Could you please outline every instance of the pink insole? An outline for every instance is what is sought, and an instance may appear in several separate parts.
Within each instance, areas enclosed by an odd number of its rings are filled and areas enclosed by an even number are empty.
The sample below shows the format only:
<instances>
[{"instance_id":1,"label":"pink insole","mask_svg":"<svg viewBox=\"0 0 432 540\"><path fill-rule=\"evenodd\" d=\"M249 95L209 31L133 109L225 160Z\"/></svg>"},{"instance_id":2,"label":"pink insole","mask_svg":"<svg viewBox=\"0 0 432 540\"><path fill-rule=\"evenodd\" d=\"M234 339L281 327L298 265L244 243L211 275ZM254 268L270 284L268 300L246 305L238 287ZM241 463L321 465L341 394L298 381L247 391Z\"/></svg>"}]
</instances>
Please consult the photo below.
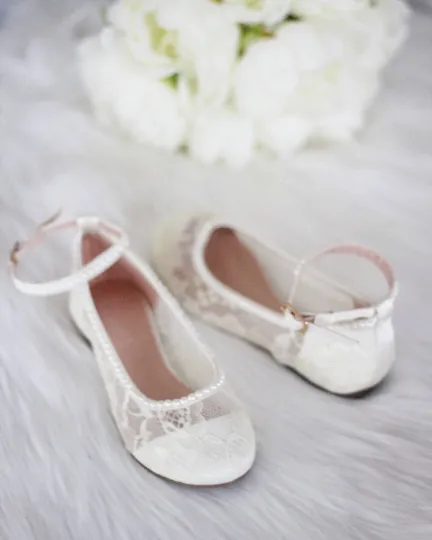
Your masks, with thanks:
<instances>
[{"instance_id":1,"label":"pink insole","mask_svg":"<svg viewBox=\"0 0 432 540\"><path fill-rule=\"evenodd\" d=\"M114 279L105 279L92 285L91 290L96 308L107 332L128 374L138 389L151 399L158 400L177 399L188 395L191 391L183 383L179 381L165 364L151 321L153 310L144 292L130 280Z\"/></svg>"},{"instance_id":2,"label":"pink insole","mask_svg":"<svg viewBox=\"0 0 432 540\"><path fill-rule=\"evenodd\" d=\"M274 293L253 253L241 242L233 231L227 228L220 228L213 233L207 245L205 253L206 264L214 276L225 285L235 290L244 296L272 310L279 312L284 301L278 298Z\"/></svg>"}]
</instances>

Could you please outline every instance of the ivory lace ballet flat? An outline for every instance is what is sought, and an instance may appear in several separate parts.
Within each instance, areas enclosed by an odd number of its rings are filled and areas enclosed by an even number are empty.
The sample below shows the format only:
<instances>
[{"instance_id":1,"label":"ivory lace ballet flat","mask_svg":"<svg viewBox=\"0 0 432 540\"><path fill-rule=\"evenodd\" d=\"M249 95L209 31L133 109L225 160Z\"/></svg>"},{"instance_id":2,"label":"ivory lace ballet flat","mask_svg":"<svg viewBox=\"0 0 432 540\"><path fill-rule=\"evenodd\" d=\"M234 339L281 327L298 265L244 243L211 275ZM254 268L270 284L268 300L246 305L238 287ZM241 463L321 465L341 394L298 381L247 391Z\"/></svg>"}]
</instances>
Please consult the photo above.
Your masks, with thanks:
<instances>
[{"instance_id":1,"label":"ivory lace ballet flat","mask_svg":"<svg viewBox=\"0 0 432 540\"><path fill-rule=\"evenodd\" d=\"M266 349L280 363L291 368L315 385L332 393L343 395L358 395L377 385L388 373L394 360L394 335L391 317L397 290L397 285L390 265L378 254L366 248L350 245L334 247L318 255L346 254L360 257L374 264L384 276L388 290L385 296L376 299L362 298L317 272L304 272L313 259L299 262L228 222L211 215L203 214L183 218L162 224L155 239L153 251L153 264L165 283L188 311L209 323Z\"/></svg>"},{"instance_id":2,"label":"ivory lace ballet flat","mask_svg":"<svg viewBox=\"0 0 432 540\"><path fill-rule=\"evenodd\" d=\"M156 474L179 483L208 486L229 483L244 475L252 466L255 455L255 438L251 423L241 404L229 388L220 367L176 302L151 269L128 249L126 236L117 228L97 218L88 217L61 223L46 223L28 241L16 244L11 254L11 268L13 281L19 290L30 295L47 296L70 291L70 310L73 320L92 346L107 393L112 414L127 450L143 465ZM69 228L77 228L73 272L67 277L44 283L26 283L17 274L17 267L23 251L42 242L48 233Z\"/></svg>"}]
</instances>

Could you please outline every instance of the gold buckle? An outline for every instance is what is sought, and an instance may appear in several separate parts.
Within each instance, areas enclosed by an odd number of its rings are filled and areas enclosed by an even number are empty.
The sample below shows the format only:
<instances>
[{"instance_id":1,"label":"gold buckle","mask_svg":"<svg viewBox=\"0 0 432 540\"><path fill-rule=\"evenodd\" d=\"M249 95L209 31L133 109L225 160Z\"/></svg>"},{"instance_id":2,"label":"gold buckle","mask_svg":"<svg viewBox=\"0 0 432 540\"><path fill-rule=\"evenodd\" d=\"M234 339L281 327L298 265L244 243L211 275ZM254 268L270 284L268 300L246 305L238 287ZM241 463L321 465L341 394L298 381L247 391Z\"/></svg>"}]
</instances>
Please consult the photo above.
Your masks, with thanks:
<instances>
[{"instance_id":1,"label":"gold buckle","mask_svg":"<svg viewBox=\"0 0 432 540\"><path fill-rule=\"evenodd\" d=\"M302 329L299 330L300 333L305 334L307 331L309 327L309 321L289 303L287 302L282 305L280 309L281 309L281 311L285 316L288 312L292 317L293 315L294 319L302 323L303 325Z\"/></svg>"}]
</instances>

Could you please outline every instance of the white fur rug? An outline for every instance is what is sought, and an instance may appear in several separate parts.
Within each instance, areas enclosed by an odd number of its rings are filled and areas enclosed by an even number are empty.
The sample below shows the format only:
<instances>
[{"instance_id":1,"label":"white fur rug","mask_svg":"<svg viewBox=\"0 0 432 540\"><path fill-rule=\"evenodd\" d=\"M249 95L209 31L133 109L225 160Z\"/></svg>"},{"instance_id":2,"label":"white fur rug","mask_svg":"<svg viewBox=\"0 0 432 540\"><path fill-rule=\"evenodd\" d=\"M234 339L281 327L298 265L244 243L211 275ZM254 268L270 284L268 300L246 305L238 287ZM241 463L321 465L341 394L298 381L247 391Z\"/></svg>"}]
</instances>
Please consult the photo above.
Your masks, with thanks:
<instances>
[{"instance_id":1,"label":"white fur rug","mask_svg":"<svg viewBox=\"0 0 432 540\"><path fill-rule=\"evenodd\" d=\"M175 486L149 474L125 453L108 412L104 391L91 354L68 320L65 298L43 300L24 297L13 291L4 268L1 272L0 367L0 540L204 540L423 540L432 539L432 343L431 326L432 138L432 8L429 2L416 2L410 40L386 74L386 85L359 140L341 149L310 152L281 164L260 159L243 171L203 167L185 159L138 147L98 128L92 120L75 74L74 41L95 23L96 0L14 1L15 17L5 19L9 0L0 0L3 27L0 36L0 250L4 261L13 242L61 207L66 215L91 213L117 220L125 226L138 250L145 254L152 229L159 218L180 208L204 206L234 214L298 255L329 244L349 240L369 244L393 261L402 286L395 317L399 360L391 378L381 389L363 400L348 401L322 393L271 362L263 352L199 325L224 364L233 384L249 408L257 430L260 451L253 471L232 487L196 489ZM58 245L56 258L42 257L30 271L36 279L62 269L67 249Z\"/></svg>"}]
</instances>

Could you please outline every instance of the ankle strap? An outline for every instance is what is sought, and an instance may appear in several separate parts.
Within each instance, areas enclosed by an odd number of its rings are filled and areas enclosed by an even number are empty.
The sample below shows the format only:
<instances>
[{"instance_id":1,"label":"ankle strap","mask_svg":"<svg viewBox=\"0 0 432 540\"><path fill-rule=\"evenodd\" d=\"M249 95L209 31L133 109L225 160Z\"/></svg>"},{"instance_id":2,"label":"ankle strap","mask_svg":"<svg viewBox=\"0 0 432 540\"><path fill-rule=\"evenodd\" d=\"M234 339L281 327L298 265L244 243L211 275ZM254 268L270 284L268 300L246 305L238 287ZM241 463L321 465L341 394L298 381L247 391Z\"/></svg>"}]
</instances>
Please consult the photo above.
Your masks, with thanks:
<instances>
[{"instance_id":1,"label":"ankle strap","mask_svg":"<svg viewBox=\"0 0 432 540\"><path fill-rule=\"evenodd\" d=\"M381 272L384 276L387 282L390 292L389 297L395 296L397 291L397 286L393 270L390 265L382 256L368 248L362 246L346 244L348 245L340 245L329 248L309 258L304 259L300 261L294 271L294 280L289 299L289 304L292 304L295 294L300 283L303 272L306 267L311 264L319 258L329 255L336 254L354 255L367 260L374 264ZM342 286L338 286L342 289L346 292Z\"/></svg>"},{"instance_id":2,"label":"ankle strap","mask_svg":"<svg viewBox=\"0 0 432 540\"><path fill-rule=\"evenodd\" d=\"M50 296L70 291L77 286L88 282L102 273L118 261L123 255L128 245L128 238L120 229L96 217L85 217L58 223L56 222L59 215L55 215L35 229L28 239L22 242L16 242L10 254L10 269L13 282L17 289L26 294L37 296ZM64 230L77 227L80 240L84 232L98 232L113 244L85 265L81 266L77 271L59 279L41 283L34 283L25 281L17 277L16 271L19 263L19 255L27 249L32 248L42 243L48 234L57 231Z\"/></svg>"}]
</instances>

